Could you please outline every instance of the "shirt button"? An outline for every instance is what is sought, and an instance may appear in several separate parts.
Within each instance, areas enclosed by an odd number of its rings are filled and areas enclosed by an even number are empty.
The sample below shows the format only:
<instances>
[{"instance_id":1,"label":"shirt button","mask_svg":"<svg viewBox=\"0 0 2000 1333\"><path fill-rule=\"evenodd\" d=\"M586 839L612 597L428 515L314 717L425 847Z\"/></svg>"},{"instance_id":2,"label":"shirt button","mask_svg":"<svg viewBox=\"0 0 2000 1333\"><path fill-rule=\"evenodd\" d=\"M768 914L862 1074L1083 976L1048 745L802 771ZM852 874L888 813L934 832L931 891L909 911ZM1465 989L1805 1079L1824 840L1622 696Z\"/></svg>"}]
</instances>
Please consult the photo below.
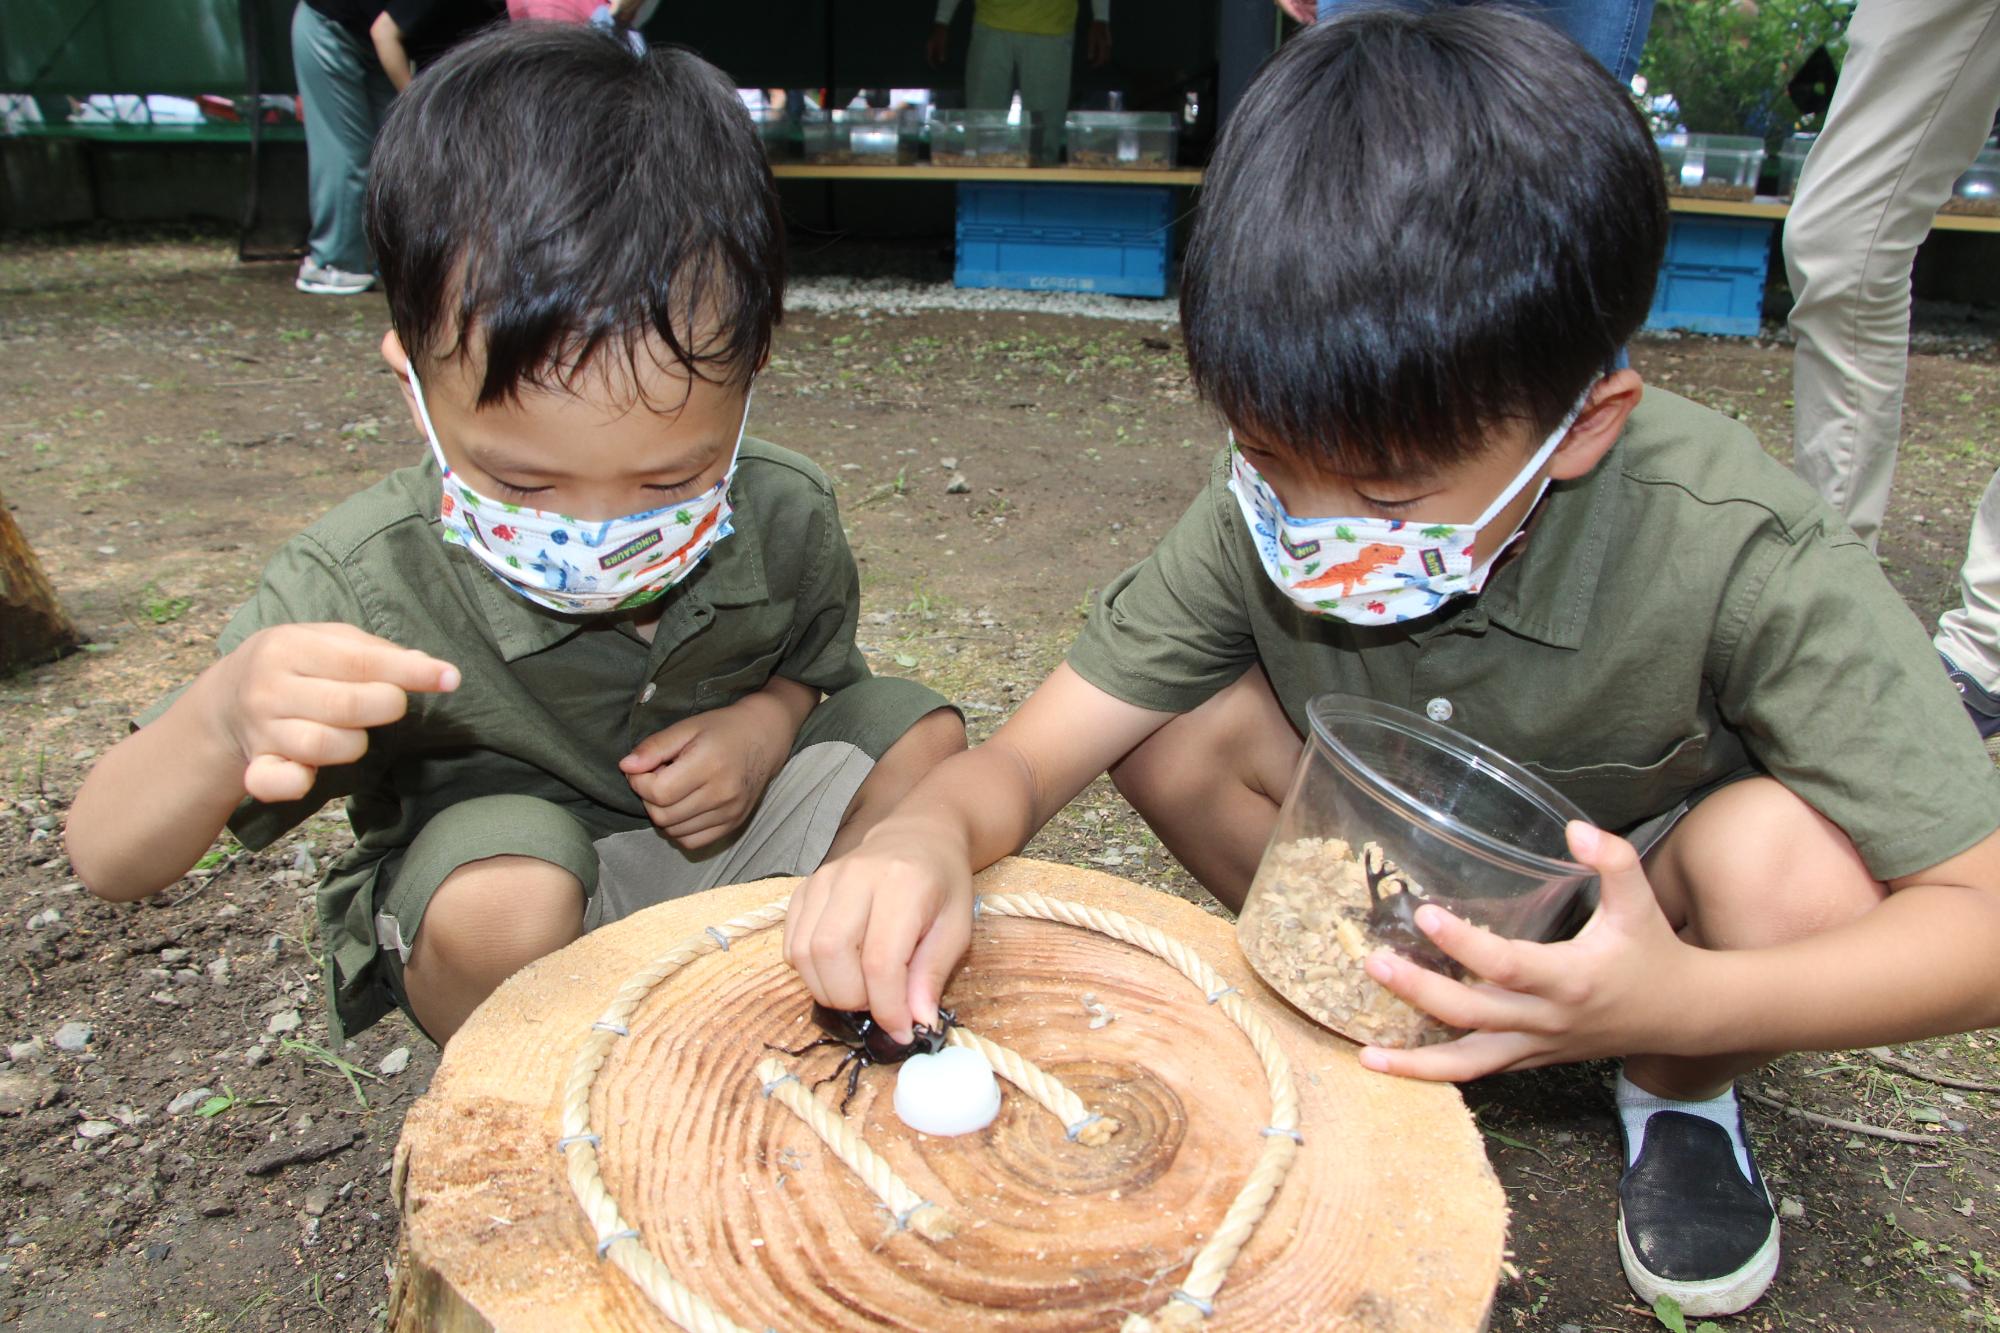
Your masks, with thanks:
<instances>
[{"instance_id":1,"label":"shirt button","mask_svg":"<svg viewBox=\"0 0 2000 1333\"><path fill-rule=\"evenodd\" d=\"M655 696L657 692L657 684L649 682L642 691L639 698L641 704L649 703Z\"/></svg>"},{"instance_id":2,"label":"shirt button","mask_svg":"<svg viewBox=\"0 0 2000 1333\"><path fill-rule=\"evenodd\" d=\"M1454 707L1449 699L1442 697L1438 697L1430 700L1425 707L1425 712L1428 718L1435 722L1442 723L1450 721L1454 714Z\"/></svg>"}]
</instances>

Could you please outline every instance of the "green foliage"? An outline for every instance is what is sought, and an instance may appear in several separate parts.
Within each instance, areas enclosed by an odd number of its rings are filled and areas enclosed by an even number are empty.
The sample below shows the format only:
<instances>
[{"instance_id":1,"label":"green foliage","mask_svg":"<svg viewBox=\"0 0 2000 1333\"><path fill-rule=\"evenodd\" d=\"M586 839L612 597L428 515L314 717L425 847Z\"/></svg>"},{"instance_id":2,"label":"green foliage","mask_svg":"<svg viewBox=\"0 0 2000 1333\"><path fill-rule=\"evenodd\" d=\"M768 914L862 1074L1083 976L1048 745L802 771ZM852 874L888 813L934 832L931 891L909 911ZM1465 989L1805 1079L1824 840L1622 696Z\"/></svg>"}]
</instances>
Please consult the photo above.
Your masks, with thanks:
<instances>
[{"instance_id":1,"label":"green foliage","mask_svg":"<svg viewBox=\"0 0 2000 1333\"><path fill-rule=\"evenodd\" d=\"M189 598L167 595L156 582L147 584L141 593L140 610L151 623L163 625L177 620L191 608L192 602Z\"/></svg>"},{"instance_id":2,"label":"green foliage","mask_svg":"<svg viewBox=\"0 0 2000 1333\"><path fill-rule=\"evenodd\" d=\"M1837 63L1845 53L1845 30L1856 0L1658 0L1640 68L1650 98L1672 97L1675 110L1653 112L1655 129L1756 136L1772 148L1794 130L1817 130L1820 117L1803 115L1786 94L1786 85L1815 48L1825 44Z\"/></svg>"},{"instance_id":3,"label":"green foliage","mask_svg":"<svg viewBox=\"0 0 2000 1333\"><path fill-rule=\"evenodd\" d=\"M1672 1333L1723 1333L1722 1327L1712 1321L1704 1320L1693 1326L1688 1325L1684 1313L1672 1296L1662 1295L1655 1302L1653 1312L1657 1320Z\"/></svg>"}]
</instances>

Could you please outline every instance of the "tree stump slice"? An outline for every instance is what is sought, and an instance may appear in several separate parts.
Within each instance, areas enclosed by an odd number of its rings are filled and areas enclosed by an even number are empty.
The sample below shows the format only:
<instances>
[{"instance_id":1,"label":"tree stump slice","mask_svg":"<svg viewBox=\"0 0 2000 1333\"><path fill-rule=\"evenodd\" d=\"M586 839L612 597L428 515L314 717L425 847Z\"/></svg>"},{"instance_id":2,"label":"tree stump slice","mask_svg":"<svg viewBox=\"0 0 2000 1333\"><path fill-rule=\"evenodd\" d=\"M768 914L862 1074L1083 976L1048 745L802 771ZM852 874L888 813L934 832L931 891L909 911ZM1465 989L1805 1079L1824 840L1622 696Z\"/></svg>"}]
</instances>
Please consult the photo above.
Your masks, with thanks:
<instances>
[{"instance_id":1,"label":"tree stump slice","mask_svg":"<svg viewBox=\"0 0 2000 1333\"><path fill-rule=\"evenodd\" d=\"M61 606L38 561L0 495L0 674L48 662L76 648L82 640Z\"/></svg>"},{"instance_id":2,"label":"tree stump slice","mask_svg":"<svg viewBox=\"0 0 2000 1333\"><path fill-rule=\"evenodd\" d=\"M1070 926L986 915L947 997L964 1024L1038 1064L1123 1128L1101 1148L1072 1143L1050 1113L1004 1083L1002 1115L988 1130L953 1140L917 1136L893 1115L893 1068L864 1070L849 1118L909 1186L952 1212L958 1234L942 1243L894 1230L880 1203L795 1115L764 1095L753 1071L768 1049L812 1040L808 993L780 956L781 928L754 934L671 975L642 1002L597 1078L590 1107L605 1184L647 1247L718 1312L749 1329L1104 1329L1161 1306L1242 1185L1261 1149L1270 1108L1265 1072L1244 1035L1171 966L1137 948ZM1352 1045L1308 1021L1261 984L1236 949L1230 924L1182 901L1097 872L1014 858L979 876L979 891L1037 893L1121 912L1187 942L1258 1007L1293 1064L1305 1145L1214 1300L1213 1330L1321 1327L1438 1331L1483 1328L1501 1263L1507 1208L1474 1125L1454 1087L1389 1079L1360 1068ZM392 1176L404 1233L389 1323L391 1330L667 1330L674 1326L597 1248L558 1151L561 1089L583 1038L625 978L691 936L788 893L793 881L769 880L672 901L595 932L511 979L462 1028L406 1122ZM825 1048L787 1061L808 1084L832 1069L840 1052ZM1092 1030L1086 992L1116 1018Z\"/></svg>"}]
</instances>

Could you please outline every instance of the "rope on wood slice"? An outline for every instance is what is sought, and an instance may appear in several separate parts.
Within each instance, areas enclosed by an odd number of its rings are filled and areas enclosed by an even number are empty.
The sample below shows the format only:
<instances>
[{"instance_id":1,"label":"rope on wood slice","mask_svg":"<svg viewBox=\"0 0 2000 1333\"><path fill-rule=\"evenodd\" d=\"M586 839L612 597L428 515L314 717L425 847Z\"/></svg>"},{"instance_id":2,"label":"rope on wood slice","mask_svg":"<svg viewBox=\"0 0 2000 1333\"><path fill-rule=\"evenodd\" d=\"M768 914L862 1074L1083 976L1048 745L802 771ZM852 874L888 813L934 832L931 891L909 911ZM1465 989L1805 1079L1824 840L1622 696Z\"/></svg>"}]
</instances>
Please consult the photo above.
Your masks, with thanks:
<instances>
[{"instance_id":1,"label":"rope on wood slice","mask_svg":"<svg viewBox=\"0 0 2000 1333\"><path fill-rule=\"evenodd\" d=\"M894 1220L894 1230L910 1229L935 1242L950 1239L956 1232L949 1214L939 1205L919 1197L853 1129L846 1119L813 1095L779 1060L768 1058L758 1064L755 1072L766 1096L775 1099L805 1122L862 1180L881 1201Z\"/></svg>"},{"instance_id":2,"label":"rope on wood slice","mask_svg":"<svg viewBox=\"0 0 2000 1333\"><path fill-rule=\"evenodd\" d=\"M655 986L700 957L727 949L735 940L783 921L788 901L778 900L689 939L627 978L591 1030L576 1057L563 1093L560 1151L564 1151L571 1188L596 1231L598 1256L609 1259L638 1285L654 1305L688 1333L752 1333L721 1314L672 1275L663 1262L641 1243L638 1231L625 1221L602 1179L597 1150L599 1138L589 1127L589 1093L615 1041L628 1034L627 1020Z\"/></svg>"},{"instance_id":3,"label":"rope on wood slice","mask_svg":"<svg viewBox=\"0 0 2000 1333\"><path fill-rule=\"evenodd\" d=\"M983 896L980 910L997 915L1041 919L1091 930L1139 947L1169 963L1191 981L1243 1031L1264 1065L1272 1104L1271 1122L1261 1131L1264 1143L1257 1162L1215 1233L1196 1255L1179 1289L1152 1316L1132 1315L1123 1324L1124 1333L1197 1327L1212 1310L1214 1296L1283 1181L1302 1142L1297 1096L1289 1063L1269 1025L1200 956L1181 941L1122 914L1034 894Z\"/></svg>"},{"instance_id":4,"label":"rope on wood slice","mask_svg":"<svg viewBox=\"0 0 2000 1333\"><path fill-rule=\"evenodd\" d=\"M1213 1311L1213 1297L1286 1175L1303 1140L1290 1064L1269 1025L1200 956L1177 939L1119 913L1029 893L980 897L974 912L1043 920L1101 933L1152 953L1181 972L1246 1035L1264 1066L1272 1102L1271 1122L1258 1131L1265 1142L1255 1166L1211 1239L1199 1250L1182 1284L1153 1315L1133 1314L1123 1322L1122 1333L1195 1328ZM673 1277L624 1219L602 1178L597 1149L600 1138L589 1126L589 1095L615 1041L629 1035L628 1019L655 987L692 962L783 921L790 899L780 899L690 938L626 978L580 1047L563 1092L559 1150L565 1154L571 1187L598 1234L597 1251L632 1279L659 1309L688 1333L749 1333ZM911 1192L838 1116L833 1115L776 1060L766 1059L756 1070L765 1091L802 1117L875 1191L899 1223L935 1241L952 1235L949 1214ZM1017 1054L969 1032L953 1029L953 1043L981 1051L998 1072L1061 1119L1072 1139L1099 1146L1119 1129L1116 1120L1092 1116L1068 1088Z\"/></svg>"},{"instance_id":5,"label":"rope on wood slice","mask_svg":"<svg viewBox=\"0 0 2000 1333\"><path fill-rule=\"evenodd\" d=\"M1090 1112L1081 1100L1062 1083L1017 1053L963 1027L953 1026L947 1036L948 1044L973 1050L982 1056L996 1072L1057 1117L1064 1126L1067 1137L1086 1146L1102 1146L1122 1127L1115 1118Z\"/></svg>"}]
</instances>

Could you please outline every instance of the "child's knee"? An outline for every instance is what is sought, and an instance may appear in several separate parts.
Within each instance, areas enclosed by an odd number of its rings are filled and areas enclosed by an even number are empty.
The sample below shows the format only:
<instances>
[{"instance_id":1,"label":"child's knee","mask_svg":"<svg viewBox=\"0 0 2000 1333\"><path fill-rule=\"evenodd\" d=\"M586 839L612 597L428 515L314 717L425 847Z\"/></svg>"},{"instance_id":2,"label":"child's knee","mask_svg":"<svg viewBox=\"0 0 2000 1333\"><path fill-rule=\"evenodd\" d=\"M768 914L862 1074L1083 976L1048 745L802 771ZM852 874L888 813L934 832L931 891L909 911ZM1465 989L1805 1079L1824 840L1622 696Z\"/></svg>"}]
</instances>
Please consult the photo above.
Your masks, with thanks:
<instances>
[{"instance_id":1,"label":"child's knee","mask_svg":"<svg viewBox=\"0 0 2000 1333\"><path fill-rule=\"evenodd\" d=\"M581 932L585 896L582 883L568 869L531 857L506 854L462 865L445 878L425 909L412 951L411 971L437 970L505 976L576 939Z\"/></svg>"},{"instance_id":2,"label":"child's knee","mask_svg":"<svg viewBox=\"0 0 2000 1333\"><path fill-rule=\"evenodd\" d=\"M1113 786L1143 815L1181 804L1197 810L1211 809L1222 792L1248 791L1281 803L1297 763L1300 742L1260 667L1254 667L1196 708L1173 719L1110 769Z\"/></svg>"},{"instance_id":3,"label":"child's knee","mask_svg":"<svg viewBox=\"0 0 2000 1333\"><path fill-rule=\"evenodd\" d=\"M1708 947L1732 948L1766 947L1813 935L1852 921L1882 902L1887 889L1872 876L1846 833L1773 778L1757 778L1734 784L1716 793L1690 813L1666 844L1656 884L1667 890L1675 880L1685 901L1686 927L1692 939Z\"/></svg>"}]
</instances>

